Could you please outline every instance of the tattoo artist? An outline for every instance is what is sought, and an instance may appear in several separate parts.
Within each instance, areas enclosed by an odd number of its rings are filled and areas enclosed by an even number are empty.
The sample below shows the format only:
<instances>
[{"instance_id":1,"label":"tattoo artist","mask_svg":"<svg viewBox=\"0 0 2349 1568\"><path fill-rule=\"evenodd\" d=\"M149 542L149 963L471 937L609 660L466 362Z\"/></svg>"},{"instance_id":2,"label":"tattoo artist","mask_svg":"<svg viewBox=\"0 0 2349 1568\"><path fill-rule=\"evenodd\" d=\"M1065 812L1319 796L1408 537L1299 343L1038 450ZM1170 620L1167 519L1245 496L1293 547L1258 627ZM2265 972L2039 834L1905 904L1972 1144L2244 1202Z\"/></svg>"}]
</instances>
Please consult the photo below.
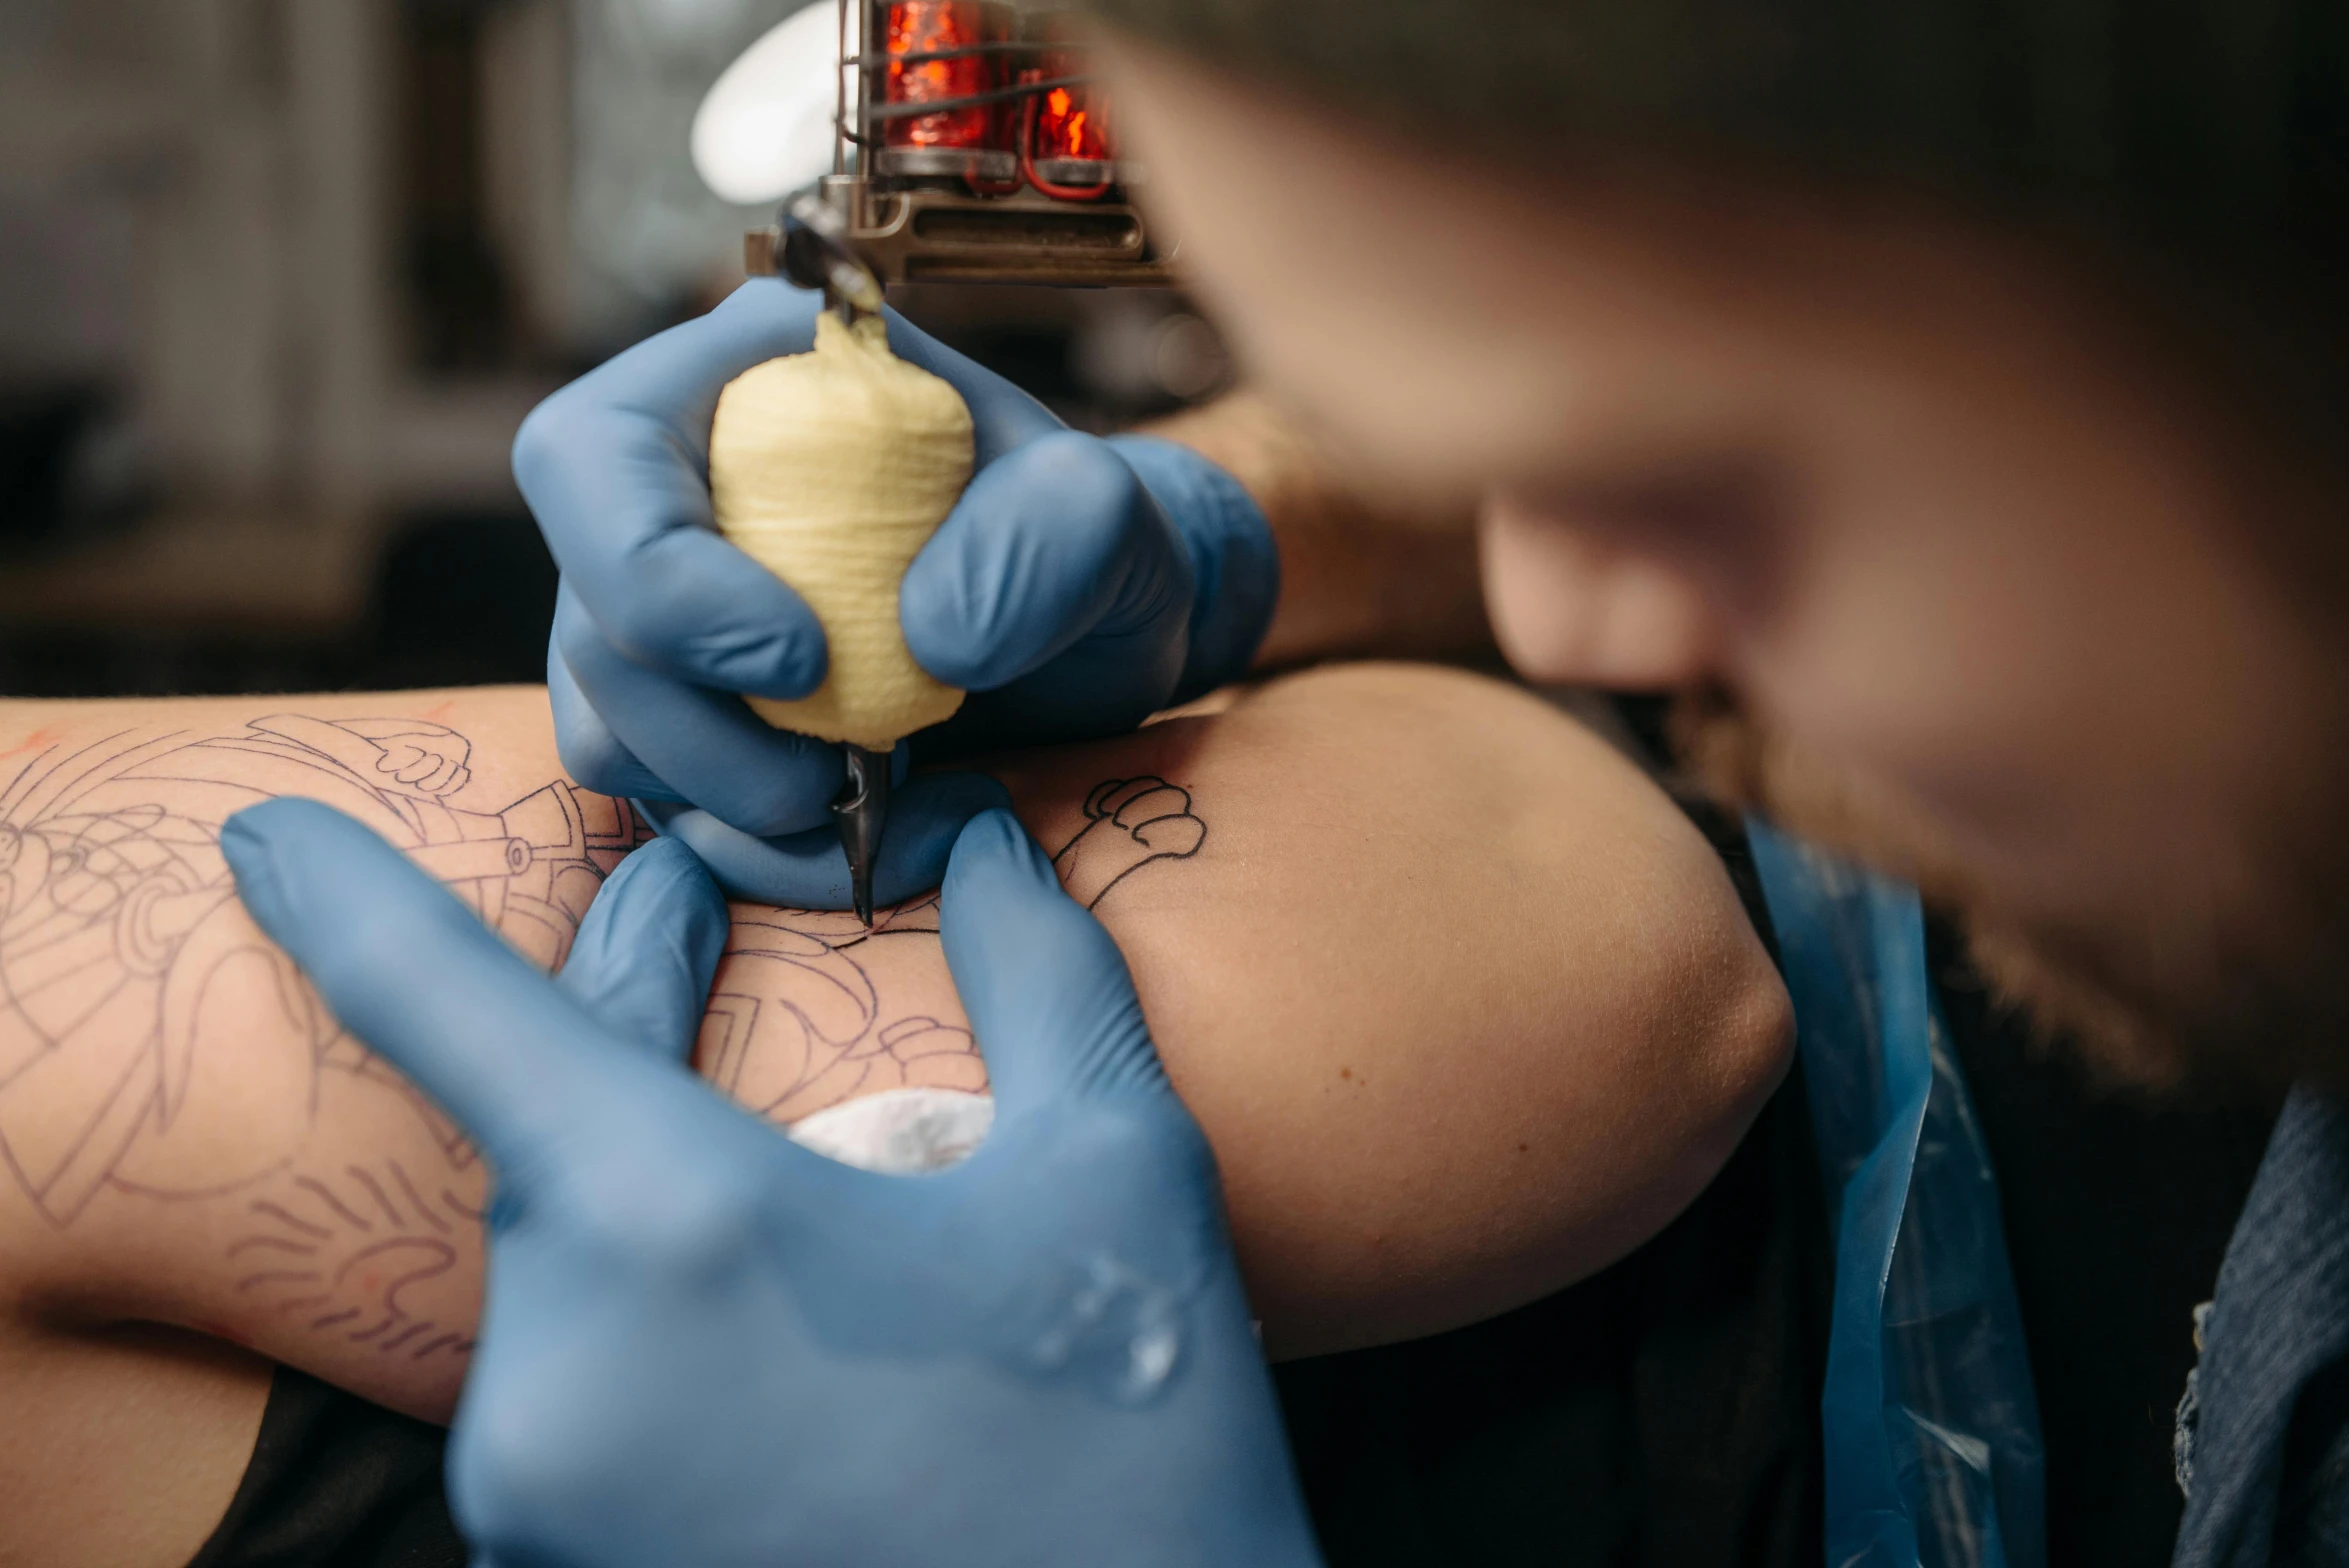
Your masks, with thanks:
<instances>
[{"instance_id":1,"label":"tattoo artist","mask_svg":"<svg viewBox=\"0 0 2349 1568\"><path fill-rule=\"evenodd\" d=\"M1119 33L1121 111L1194 276L1258 381L1349 451L1356 482L1440 516L1479 509L1490 604L1504 647L1529 675L1683 694L1692 759L1736 799L1925 886L1965 913L1985 969L2120 1074L2163 1085L2240 1072L2296 1083L2208 1314L2181 1565L2349 1561L2349 1117L2349 868L2342 446L2349 35L2317 5L1712 7L1508 0L1098 0ZM241 815L224 838L246 900L350 1026L472 1130L497 1173L487 1317L449 1457L453 1507L486 1563L1307 1563L1316 1555L1221 1224L1213 1161L1161 1072L1119 955L982 781L945 773L907 787L883 862L884 899L944 877L943 944L1001 1097L993 1139L952 1173L897 1181L832 1166L734 1110L639 1043L700 1006L725 928L718 884L786 903L844 898L826 815L840 762L755 721L733 694L803 694L824 668L820 634L795 598L710 532L703 452L718 388L749 365L809 346L812 301L765 281L560 393L525 428L516 469L566 576L549 671L568 767L588 786L646 800L667 835L615 875L592 919L637 983L594 1007L536 974L390 850L322 807L280 802ZM1021 743L1111 730L1243 671L1274 618L1321 614L1297 565L1284 595L1261 483L1163 441L1075 435L1009 386L893 321L898 351L961 389L977 421L979 476L903 584L904 633L928 670L975 693L948 742Z\"/></svg>"}]
</instances>

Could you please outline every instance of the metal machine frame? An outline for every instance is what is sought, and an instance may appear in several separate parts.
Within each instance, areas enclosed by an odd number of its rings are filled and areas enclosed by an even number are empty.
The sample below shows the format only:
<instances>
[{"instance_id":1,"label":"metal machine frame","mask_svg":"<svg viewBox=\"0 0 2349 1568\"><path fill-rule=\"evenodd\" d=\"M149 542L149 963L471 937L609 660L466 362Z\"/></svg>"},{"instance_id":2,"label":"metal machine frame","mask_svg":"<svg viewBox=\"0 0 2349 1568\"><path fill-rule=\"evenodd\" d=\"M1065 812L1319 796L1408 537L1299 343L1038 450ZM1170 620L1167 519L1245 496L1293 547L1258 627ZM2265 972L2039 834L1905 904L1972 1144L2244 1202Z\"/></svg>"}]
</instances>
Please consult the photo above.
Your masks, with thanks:
<instances>
[{"instance_id":1,"label":"metal machine frame","mask_svg":"<svg viewBox=\"0 0 2349 1568\"><path fill-rule=\"evenodd\" d=\"M1010 102L1032 103L1052 88L1087 84L1088 76L1066 75L954 98L892 104L884 100L886 67L980 54L1007 54L1039 48L1032 44L990 43L896 57L874 45L889 0L839 0L840 33L834 172L786 204L785 221L746 234L745 264L753 276L790 272L780 256L796 211L807 222L809 196L828 209L834 222L822 225L882 286L903 282L1015 283L1073 286L1170 285L1174 247L1153 234L1142 210L1125 197L1143 175L1131 162L1116 162L1109 183L1075 192L1054 183L1064 170L1031 159L1024 129L1020 151L885 148L875 130L890 120ZM971 187L997 184L1012 188L991 194ZM1054 52L1074 52L1082 45L1055 43ZM1006 180L1006 162L1018 165Z\"/></svg>"}]
</instances>

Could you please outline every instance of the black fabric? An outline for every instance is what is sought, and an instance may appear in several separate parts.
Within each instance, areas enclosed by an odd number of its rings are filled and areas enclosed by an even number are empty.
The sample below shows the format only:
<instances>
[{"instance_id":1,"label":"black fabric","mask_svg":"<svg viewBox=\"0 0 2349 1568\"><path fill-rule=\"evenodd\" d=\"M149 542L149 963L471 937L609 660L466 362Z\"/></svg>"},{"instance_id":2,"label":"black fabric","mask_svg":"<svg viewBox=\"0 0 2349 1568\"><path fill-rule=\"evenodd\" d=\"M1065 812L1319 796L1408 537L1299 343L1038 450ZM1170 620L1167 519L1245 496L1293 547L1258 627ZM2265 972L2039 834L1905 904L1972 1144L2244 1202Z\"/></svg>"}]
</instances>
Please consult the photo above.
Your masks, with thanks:
<instances>
[{"instance_id":1,"label":"black fabric","mask_svg":"<svg viewBox=\"0 0 2349 1568\"><path fill-rule=\"evenodd\" d=\"M1309 1503L1331 1567L1565 1563L1637 1568L1818 1565L1824 1550L1819 1391L1823 1384L1833 1262L1799 1069L1778 1089L1729 1163L1694 1204L1643 1249L1582 1284L1495 1320L1421 1341L1288 1364L1275 1372ZM1776 953L1759 886L1738 822L1700 803L1682 802L1722 858L1757 929Z\"/></svg>"},{"instance_id":2,"label":"black fabric","mask_svg":"<svg viewBox=\"0 0 2349 1568\"><path fill-rule=\"evenodd\" d=\"M1584 1284L1485 1324L1407 1344L1288 1364L1275 1371L1306 1491L1331 1568L1397 1564L1815 1567L1823 1555L1818 1391L1823 1381L1829 1263L1824 1218L1799 1078L1789 1077L1727 1167L1693 1206L1645 1248Z\"/></svg>"},{"instance_id":3,"label":"black fabric","mask_svg":"<svg viewBox=\"0 0 2349 1568\"><path fill-rule=\"evenodd\" d=\"M283 1366L275 1374L251 1461L219 1528L190 1563L190 1568L464 1568L468 1552L449 1519L441 1484L444 1435L440 1428L383 1409Z\"/></svg>"},{"instance_id":4,"label":"black fabric","mask_svg":"<svg viewBox=\"0 0 2349 1568\"><path fill-rule=\"evenodd\" d=\"M2191 1310L2212 1296L2230 1235L2261 1160L2279 1101L2209 1092L2166 1098L2100 1088L2067 1052L2036 1041L2027 1022L1994 1004L1968 969L1951 928L1937 921L1928 927L1928 951L1947 1019L1999 1177L2003 1222L2039 1399L2047 1464L2048 1562L2154 1568L2169 1563L2182 1509L2172 1458L2174 1412L2195 1359Z\"/></svg>"}]
</instances>

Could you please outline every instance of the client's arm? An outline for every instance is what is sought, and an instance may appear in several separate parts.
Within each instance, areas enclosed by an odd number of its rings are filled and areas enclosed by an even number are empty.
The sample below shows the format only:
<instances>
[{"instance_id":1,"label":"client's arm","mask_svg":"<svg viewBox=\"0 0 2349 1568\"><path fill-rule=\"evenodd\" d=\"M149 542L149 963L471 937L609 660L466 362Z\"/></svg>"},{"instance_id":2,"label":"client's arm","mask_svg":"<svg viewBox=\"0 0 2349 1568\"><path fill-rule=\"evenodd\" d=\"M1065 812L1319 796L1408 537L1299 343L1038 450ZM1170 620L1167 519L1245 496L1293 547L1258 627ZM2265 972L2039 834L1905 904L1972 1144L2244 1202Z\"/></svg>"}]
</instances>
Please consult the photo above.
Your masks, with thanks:
<instances>
[{"instance_id":1,"label":"client's arm","mask_svg":"<svg viewBox=\"0 0 2349 1568\"><path fill-rule=\"evenodd\" d=\"M1529 697L1471 676L1366 666L1289 679L1213 717L1171 719L1125 739L1024 756L1004 771L1027 821L1127 952L1169 1071L1217 1147L1250 1288L1276 1354L1330 1348L1435 1329L1510 1306L1598 1268L1659 1228L1718 1168L1782 1067L1787 1040L1785 999L1711 854L1666 801L1600 743ZM213 841L224 817L267 795L311 795L352 813L412 853L527 954L559 966L581 911L639 831L625 809L562 781L539 692L499 691L253 701L0 706L0 1285L24 1322L154 1321L200 1327L404 1409L444 1417L461 1379L478 1306L484 1169L433 1108L341 1031L237 905ZM741 906L700 1044L699 1069L748 1107L783 1121L890 1086L985 1086L924 905L895 910L870 936L844 917Z\"/></svg>"}]
</instances>

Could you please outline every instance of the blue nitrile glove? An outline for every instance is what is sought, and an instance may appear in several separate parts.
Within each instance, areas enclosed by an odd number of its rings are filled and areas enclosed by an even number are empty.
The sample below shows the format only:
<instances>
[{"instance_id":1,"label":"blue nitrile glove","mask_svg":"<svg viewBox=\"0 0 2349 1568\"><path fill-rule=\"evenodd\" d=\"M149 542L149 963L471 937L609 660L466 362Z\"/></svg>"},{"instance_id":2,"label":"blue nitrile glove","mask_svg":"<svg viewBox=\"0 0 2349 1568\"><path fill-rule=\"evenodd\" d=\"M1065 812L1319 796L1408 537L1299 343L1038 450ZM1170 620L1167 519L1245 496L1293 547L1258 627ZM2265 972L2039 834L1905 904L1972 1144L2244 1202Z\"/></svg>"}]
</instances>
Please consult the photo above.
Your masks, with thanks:
<instances>
[{"instance_id":1,"label":"blue nitrile glove","mask_svg":"<svg viewBox=\"0 0 2349 1568\"><path fill-rule=\"evenodd\" d=\"M515 445L515 474L563 573L548 669L559 747L572 776L598 791L690 808L652 815L663 832L690 832L722 882L740 895L791 905L845 907L848 876L828 807L844 780L838 748L771 729L736 696L802 697L823 680L827 655L820 625L796 594L713 531L706 451L715 404L727 381L769 358L810 349L819 297L776 280L753 280L707 315L640 344L552 397L527 420ZM932 758L980 747L1121 733L1154 711L1243 674L1270 621L1278 589L1277 553L1261 512L1231 476L1181 446L1145 437L1098 438L1071 431L1029 396L891 314L889 336L896 354L952 383L973 412L977 468L967 492L905 575L899 606L908 646L925 670L972 693L957 717L916 739L911 752ZM884 903L936 884L954 828L971 813L972 795L915 791L893 801L888 834L910 840L877 890Z\"/></svg>"},{"instance_id":2,"label":"blue nitrile glove","mask_svg":"<svg viewBox=\"0 0 2349 1568\"><path fill-rule=\"evenodd\" d=\"M1119 952L1008 812L975 817L954 847L941 909L942 943L993 1079L999 1112L985 1144L960 1167L920 1177L877 1176L826 1161L717 1095L683 1067L727 924L721 895L681 843L655 842L622 865L586 919L570 966L593 977L569 986L541 977L451 896L358 824L317 803L284 799L232 817L220 840L249 910L309 974L338 1018L440 1104L475 1140L494 1171L486 1309L449 1449L450 1503L480 1562L510 1565L938 1565L1310 1564L1315 1553L1226 1234L1212 1153L1164 1076Z\"/></svg>"}]
</instances>

